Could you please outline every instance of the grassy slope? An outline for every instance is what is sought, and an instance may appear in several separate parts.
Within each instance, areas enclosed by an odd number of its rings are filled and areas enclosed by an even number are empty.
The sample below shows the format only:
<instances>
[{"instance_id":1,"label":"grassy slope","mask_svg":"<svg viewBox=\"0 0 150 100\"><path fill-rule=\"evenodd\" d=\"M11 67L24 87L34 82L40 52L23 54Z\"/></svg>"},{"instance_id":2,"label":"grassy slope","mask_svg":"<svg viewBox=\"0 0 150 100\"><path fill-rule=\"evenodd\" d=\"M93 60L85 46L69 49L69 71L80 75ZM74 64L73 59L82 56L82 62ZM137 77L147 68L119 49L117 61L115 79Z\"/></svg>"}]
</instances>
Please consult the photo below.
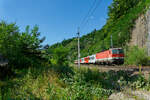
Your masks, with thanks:
<instances>
[{"instance_id":1,"label":"grassy slope","mask_svg":"<svg viewBox=\"0 0 150 100\"><path fill-rule=\"evenodd\" d=\"M145 11L148 7L150 3L150 1L148 0L143 0L135 7L130 9L127 14L123 15L122 17L115 21L113 21L113 22L108 19L107 23L103 27L101 30L94 31L86 35L81 37L81 55L82 57L96 53L101 51L101 50L110 48L110 39L111 33L113 36L113 40L115 48L116 47L124 47L124 46L130 39L130 31L131 31L135 21L138 17L140 15L145 12ZM67 48L68 48L70 52L69 52L71 60L73 60L77 58L77 41L74 37L73 39L65 40L63 42L52 45L50 48L51 49L58 47L60 46L58 45L62 45ZM104 38L104 43L103 41Z\"/></svg>"},{"instance_id":2,"label":"grassy slope","mask_svg":"<svg viewBox=\"0 0 150 100\"><path fill-rule=\"evenodd\" d=\"M132 72L128 71L115 71L101 72L100 73L98 69L93 69L91 70L87 68L81 68L80 70L74 67L67 67L68 72L64 72L63 69L66 69L66 67L58 67L58 69L55 65L55 68L51 67L47 67L38 69L22 70L22 71L18 73L18 77L16 77L6 83L8 84L3 87L1 85L1 91L3 95L3 99L1 94L0 97L3 100L7 100L9 99L14 100L18 100L22 99L27 100L29 99L34 100L107 100L109 96L110 95L114 92L118 92L128 86L129 87L133 89L138 89L142 88L148 90L150 90L150 79L149 81L145 80L143 76L132 75ZM22 75L24 76L19 76Z\"/></svg>"},{"instance_id":3,"label":"grassy slope","mask_svg":"<svg viewBox=\"0 0 150 100\"><path fill-rule=\"evenodd\" d=\"M67 67L68 70L66 74L63 70L65 67L60 68L59 66L57 70L57 67L53 68L54 67L47 67L43 68L37 69L32 69L28 70L26 69L19 72L18 75L24 75L13 78L11 81L7 81L7 84L3 87L1 88L1 92L3 92L3 97L1 94L0 96L2 100L2 96L3 98L3 100L13 99L14 100L24 98L25 100L29 99L36 100L93 100L91 99L98 100L103 98L103 99L107 98L111 91L103 88L102 87L101 83L99 83L95 81L100 75L97 70L92 72L92 71L85 69L81 69L80 71L77 69L76 68L72 69L71 67Z\"/></svg>"}]
</instances>

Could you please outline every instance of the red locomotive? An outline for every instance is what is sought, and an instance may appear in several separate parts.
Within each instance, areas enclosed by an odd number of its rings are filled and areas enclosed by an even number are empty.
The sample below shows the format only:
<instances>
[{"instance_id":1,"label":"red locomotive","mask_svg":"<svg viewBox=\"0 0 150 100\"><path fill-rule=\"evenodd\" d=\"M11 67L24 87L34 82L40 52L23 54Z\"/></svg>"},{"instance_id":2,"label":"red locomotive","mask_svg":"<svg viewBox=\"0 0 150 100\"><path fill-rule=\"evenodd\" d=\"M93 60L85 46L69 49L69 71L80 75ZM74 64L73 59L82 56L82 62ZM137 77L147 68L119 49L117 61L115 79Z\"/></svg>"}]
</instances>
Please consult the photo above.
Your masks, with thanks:
<instances>
[{"instance_id":1,"label":"red locomotive","mask_svg":"<svg viewBox=\"0 0 150 100\"><path fill-rule=\"evenodd\" d=\"M123 64L124 62L124 53L122 48L111 48L111 49L98 53L95 54L90 56L85 57L80 59L80 63L83 64ZM77 65L78 61L76 59L74 63L76 63Z\"/></svg>"}]
</instances>

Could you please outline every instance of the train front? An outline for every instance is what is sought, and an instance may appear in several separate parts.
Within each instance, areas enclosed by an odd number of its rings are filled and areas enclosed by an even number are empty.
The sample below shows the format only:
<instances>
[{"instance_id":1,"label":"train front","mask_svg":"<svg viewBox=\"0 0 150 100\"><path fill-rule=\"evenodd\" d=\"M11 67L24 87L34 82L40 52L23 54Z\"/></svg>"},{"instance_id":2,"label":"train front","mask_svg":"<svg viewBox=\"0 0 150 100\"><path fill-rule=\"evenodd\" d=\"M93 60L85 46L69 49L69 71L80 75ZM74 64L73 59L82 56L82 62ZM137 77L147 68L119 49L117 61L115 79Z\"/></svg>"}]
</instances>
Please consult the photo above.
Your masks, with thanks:
<instances>
[{"instance_id":1,"label":"train front","mask_svg":"<svg viewBox=\"0 0 150 100\"><path fill-rule=\"evenodd\" d=\"M123 64L124 62L124 52L122 48L112 48L111 50L110 48L111 54L110 56L112 57L110 57L112 62L112 63L117 64Z\"/></svg>"}]
</instances>

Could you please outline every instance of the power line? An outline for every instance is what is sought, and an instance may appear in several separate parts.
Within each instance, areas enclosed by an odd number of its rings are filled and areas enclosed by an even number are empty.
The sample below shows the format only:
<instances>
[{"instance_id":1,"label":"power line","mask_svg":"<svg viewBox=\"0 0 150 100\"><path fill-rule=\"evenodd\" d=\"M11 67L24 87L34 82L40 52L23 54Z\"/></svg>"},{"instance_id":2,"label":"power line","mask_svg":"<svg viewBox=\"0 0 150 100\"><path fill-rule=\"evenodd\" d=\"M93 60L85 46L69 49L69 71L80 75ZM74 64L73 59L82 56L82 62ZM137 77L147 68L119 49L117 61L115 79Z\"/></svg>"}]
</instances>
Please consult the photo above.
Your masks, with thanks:
<instances>
[{"instance_id":1,"label":"power line","mask_svg":"<svg viewBox=\"0 0 150 100\"><path fill-rule=\"evenodd\" d=\"M94 1L90 8L88 12L85 16L80 24L81 27L83 23L84 23L91 12L96 3L97 0L94 0Z\"/></svg>"},{"instance_id":2,"label":"power line","mask_svg":"<svg viewBox=\"0 0 150 100\"><path fill-rule=\"evenodd\" d=\"M77 39L78 37L78 68L80 68L80 31L78 26ZM96 1L98 0L94 0L94 1L88 12L84 18L83 19L81 23L80 24L81 27L83 23L84 25L84 23L87 19L93 9L96 4Z\"/></svg>"},{"instance_id":3,"label":"power line","mask_svg":"<svg viewBox=\"0 0 150 100\"><path fill-rule=\"evenodd\" d=\"M80 24L80 29L82 27L83 24L85 28L85 26L88 22L89 21L89 16L92 16L98 7L102 0L101 0L98 3L96 2L97 0L94 0L94 2L93 2L93 6L90 7L89 11L88 11L87 15L84 17L83 21L81 22L81 24ZM78 66L80 68L80 31L78 27L78 33L77 34L78 35L77 38L78 38ZM98 4L96 5L96 3ZM84 23L84 22L86 22ZM95 6L95 7L94 6ZM85 24L85 25L84 25Z\"/></svg>"},{"instance_id":4,"label":"power line","mask_svg":"<svg viewBox=\"0 0 150 100\"><path fill-rule=\"evenodd\" d=\"M102 0L99 0L99 1L89 16L82 28L83 30L89 21L89 17L93 15L96 10L99 6Z\"/></svg>"},{"instance_id":5,"label":"power line","mask_svg":"<svg viewBox=\"0 0 150 100\"><path fill-rule=\"evenodd\" d=\"M80 31L78 27L78 34L77 32L78 38L78 68L80 68Z\"/></svg>"},{"instance_id":6,"label":"power line","mask_svg":"<svg viewBox=\"0 0 150 100\"><path fill-rule=\"evenodd\" d=\"M89 17L93 15L96 10L99 6L102 1L103 0L99 0L99 3L98 1L96 6L95 4L95 6L89 15L88 17L87 15L87 19L83 25L82 23L83 27L81 25L82 30L83 30L89 21Z\"/></svg>"}]
</instances>

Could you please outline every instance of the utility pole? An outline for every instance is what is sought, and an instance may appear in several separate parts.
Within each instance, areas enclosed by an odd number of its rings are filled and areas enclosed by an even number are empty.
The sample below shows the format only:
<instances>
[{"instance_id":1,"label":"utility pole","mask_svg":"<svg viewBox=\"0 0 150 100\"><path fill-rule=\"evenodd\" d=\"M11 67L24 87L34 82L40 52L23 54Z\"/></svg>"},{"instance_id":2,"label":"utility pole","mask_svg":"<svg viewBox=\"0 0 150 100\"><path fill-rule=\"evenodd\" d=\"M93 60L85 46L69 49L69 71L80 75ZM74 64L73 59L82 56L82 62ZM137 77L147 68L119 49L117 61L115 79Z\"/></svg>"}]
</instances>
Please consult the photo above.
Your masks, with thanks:
<instances>
[{"instance_id":1,"label":"utility pole","mask_svg":"<svg viewBox=\"0 0 150 100\"><path fill-rule=\"evenodd\" d=\"M105 34L103 32L103 52L105 48L104 49L104 44Z\"/></svg>"},{"instance_id":2,"label":"utility pole","mask_svg":"<svg viewBox=\"0 0 150 100\"><path fill-rule=\"evenodd\" d=\"M80 69L80 36L79 27L78 29L78 34L77 32L78 37L77 35L78 39L78 66Z\"/></svg>"},{"instance_id":3,"label":"utility pole","mask_svg":"<svg viewBox=\"0 0 150 100\"><path fill-rule=\"evenodd\" d=\"M111 48L113 48L113 44L112 35L111 36Z\"/></svg>"},{"instance_id":4,"label":"utility pole","mask_svg":"<svg viewBox=\"0 0 150 100\"><path fill-rule=\"evenodd\" d=\"M120 31L118 34L118 40L117 38L118 42L118 43L117 47L121 46L119 44L120 35Z\"/></svg>"}]
</instances>

